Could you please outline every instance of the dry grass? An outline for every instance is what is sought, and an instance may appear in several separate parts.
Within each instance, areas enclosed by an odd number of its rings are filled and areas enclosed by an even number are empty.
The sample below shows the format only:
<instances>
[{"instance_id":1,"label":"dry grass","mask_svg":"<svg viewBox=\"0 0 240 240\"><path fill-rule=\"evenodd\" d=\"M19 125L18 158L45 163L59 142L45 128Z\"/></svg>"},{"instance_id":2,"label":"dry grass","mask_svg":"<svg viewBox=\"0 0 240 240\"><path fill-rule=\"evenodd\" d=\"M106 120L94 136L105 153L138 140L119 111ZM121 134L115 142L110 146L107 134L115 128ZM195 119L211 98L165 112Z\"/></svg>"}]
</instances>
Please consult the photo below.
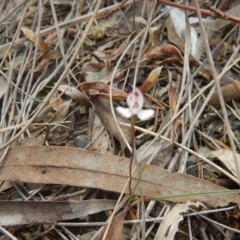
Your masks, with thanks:
<instances>
[{"instance_id":1,"label":"dry grass","mask_svg":"<svg viewBox=\"0 0 240 240\"><path fill-rule=\"evenodd\" d=\"M12 149L20 145L24 149L42 146L61 146L63 150L69 147L83 148L90 154L94 151L107 158L119 156L130 157L133 151L135 178L139 188L135 197L127 194L128 180L114 191L106 191L107 187L98 188L89 179L88 189L77 182L74 186L58 184L60 178L52 176L52 180L47 184L34 180L34 176L29 177L29 183L19 181L21 174L13 179L10 174L2 183L0 189L0 205L32 201L41 202L84 202L94 204L95 199L114 200L114 209L111 202L106 203L110 207L97 205L99 210L92 212L95 206L89 209L86 214L55 220L46 218L44 222L28 221L28 224L2 224L0 228L0 239L118 239L121 232L121 239L174 239L224 239L239 239L239 210L233 200L228 198L228 194L222 197L230 206L216 206L203 194L199 197L197 192L204 192L204 183L212 189L221 192L219 185L231 190L237 189L240 177L239 154L240 148L238 140L240 123L239 96L239 31L237 23L239 16L238 1L224 1L218 6L222 11L235 16L234 23L223 19L226 15L216 15L213 7L215 2L211 1L212 5L206 6L196 0L191 3L200 22L190 25L191 18L179 25L184 27L184 41L176 32L169 17L170 8L158 1L135 1L120 2L112 0L90 1L53 0L45 1L2 0L0 4L0 104L1 127L0 131L1 163L0 175L6 166ZM179 173L180 179L175 185L180 188L180 183L191 186L188 174L199 180L199 185L188 190L196 196L184 196L184 202L168 198L157 198L145 195L144 170L138 162L144 162L165 170L172 174ZM116 105L125 105L125 99L132 86L138 86L145 94L145 107L155 109L155 118L145 121L136 121L135 146L131 142L130 121L119 117L115 111ZM198 37L196 51L193 52L191 29L197 30ZM171 195L178 195L168 179L163 179L162 186L170 188ZM103 174L107 182L110 178L110 173L119 177L123 173L114 173L114 165L109 164L109 175ZM200 11L221 18L217 20L201 18ZM8 215L11 220L11 209L5 213L0 213L0 225ZM42 175L49 171L47 166L41 166ZM97 165L89 168L87 173L97 169ZM220 159L223 154L227 160L225 163ZM188 198L200 201L185 202ZM221 154L212 151L223 150ZM29 171L23 174L31 176ZM152 185L157 184L153 179Z\"/></svg>"}]
</instances>

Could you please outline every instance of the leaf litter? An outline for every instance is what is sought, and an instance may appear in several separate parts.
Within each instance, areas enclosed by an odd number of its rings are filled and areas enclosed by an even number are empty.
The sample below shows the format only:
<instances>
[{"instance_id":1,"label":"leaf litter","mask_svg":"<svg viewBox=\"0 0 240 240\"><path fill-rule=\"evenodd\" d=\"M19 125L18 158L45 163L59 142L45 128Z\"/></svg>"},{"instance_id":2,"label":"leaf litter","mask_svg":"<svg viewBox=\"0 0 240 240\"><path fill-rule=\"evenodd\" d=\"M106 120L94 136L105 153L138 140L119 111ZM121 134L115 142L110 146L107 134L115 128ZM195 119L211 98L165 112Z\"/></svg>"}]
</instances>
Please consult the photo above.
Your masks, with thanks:
<instances>
[{"instance_id":1,"label":"leaf litter","mask_svg":"<svg viewBox=\"0 0 240 240\"><path fill-rule=\"evenodd\" d=\"M213 66L204 42L204 32L197 14L198 6L194 0L189 6L163 0L155 1L136 0L128 1L90 1L77 3L72 1L51 1L47 2L31 1L7 1L1 4L0 47L0 112L1 122L0 137L1 155L0 178L1 182L0 225L5 227L0 237L8 234L19 239L27 233L31 239L41 238L60 239L66 238L83 239L114 239L164 239L199 238L205 234L209 240L218 234L222 239L237 238L239 228L230 221L239 222L239 214L232 215L230 219L231 210L224 210L229 205L239 205L239 193L226 193L227 189L238 189L239 167L239 112L239 52L237 28L239 21L239 1L210 1L206 4L201 3L199 7L204 16L211 16L211 20L203 17L214 65ZM125 107L127 94L132 90L136 71L138 72L136 82L145 96L144 108L155 110L155 118L136 122L135 146L132 146L132 135L129 119L122 118L115 110L118 105ZM133 196L128 196L129 162L132 152L134 153ZM182 212L193 211L191 205L204 206L206 214L202 217L200 208L194 209L198 220L193 216L186 217ZM213 155L200 155L202 148L207 148ZM222 213L217 218L211 213L214 209ZM220 88L215 89L213 78L219 82ZM136 199L141 200L138 205L129 206ZM194 227L195 222L204 227L200 230ZM67 210L72 204L79 210ZM214 231L210 228L209 221L213 221ZM123 196L129 198L127 203L123 201ZM175 219L175 225L171 225L171 219ZM72 227L80 225L80 231ZM103 231L101 226L108 224Z\"/></svg>"}]
</instances>

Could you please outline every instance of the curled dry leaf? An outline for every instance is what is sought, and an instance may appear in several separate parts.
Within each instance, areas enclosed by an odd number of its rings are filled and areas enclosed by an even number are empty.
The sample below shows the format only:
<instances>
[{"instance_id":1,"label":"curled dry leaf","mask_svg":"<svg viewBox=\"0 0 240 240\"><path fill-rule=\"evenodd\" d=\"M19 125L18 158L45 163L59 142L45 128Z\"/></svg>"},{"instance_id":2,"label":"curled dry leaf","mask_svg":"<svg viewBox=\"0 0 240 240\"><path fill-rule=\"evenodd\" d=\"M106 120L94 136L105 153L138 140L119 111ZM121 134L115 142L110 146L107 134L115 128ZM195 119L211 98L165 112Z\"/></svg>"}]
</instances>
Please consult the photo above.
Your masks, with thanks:
<instances>
[{"instance_id":1,"label":"curled dry leaf","mask_svg":"<svg viewBox=\"0 0 240 240\"><path fill-rule=\"evenodd\" d=\"M59 95L58 91L55 91L49 101L49 104L50 102L52 108L56 111L60 108L61 108L62 104L63 104L63 100L62 99Z\"/></svg>"},{"instance_id":2,"label":"curled dry leaf","mask_svg":"<svg viewBox=\"0 0 240 240\"><path fill-rule=\"evenodd\" d=\"M76 87L80 91L84 90L86 91L93 90L97 90L95 91L91 91L90 94L91 95L93 96L96 95L102 96L106 98L109 98L110 87L108 84L101 82L84 82L86 83L82 83ZM127 94L123 91L119 89L115 88L112 88L112 99L115 100L122 100L126 98L127 96Z\"/></svg>"},{"instance_id":3,"label":"curled dry leaf","mask_svg":"<svg viewBox=\"0 0 240 240\"><path fill-rule=\"evenodd\" d=\"M105 129L105 127L98 114L94 114L94 117L92 125L92 134L91 138L93 142L92 143L89 148L90 150L93 149L93 150L103 154L112 154L111 150L112 150L110 146L109 148L110 140L109 134Z\"/></svg>"},{"instance_id":4,"label":"curled dry leaf","mask_svg":"<svg viewBox=\"0 0 240 240\"><path fill-rule=\"evenodd\" d=\"M37 61L40 61L44 59L52 60L56 60L62 58L62 55L60 51L58 50L51 50L53 51L48 51L44 53L39 57Z\"/></svg>"},{"instance_id":5,"label":"curled dry leaf","mask_svg":"<svg viewBox=\"0 0 240 240\"><path fill-rule=\"evenodd\" d=\"M49 64L51 59L55 60L58 59L62 58L62 55L60 51L58 50L55 50L51 51L47 51L42 54L37 60L37 66L34 70L35 73L41 71Z\"/></svg>"},{"instance_id":6,"label":"curled dry leaf","mask_svg":"<svg viewBox=\"0 0 240 240\"><path fill-rule=\"evenodd\" d=\"M228 149L219 149L221 150L212 151L212 154L220 160L228 169L236 178L237 176L237 166L236 166L232 151ZM237 159L239 166L240 164L240 156L238 153L237 155Z\"/></svg>"},{"instance_id":7,"label":"curled dry leaf","mask_svg":"<svg viewBox=\"0 0 240 240\"><path fill-rule=\"evenodd\" d=\"M187 17L188 24L186 23L185 18L185 12L182 10L178 8L170 8L170 13L169 11L170 16L169 16L177 34L183 42L186 38L185 33L186 35L186 30L190 20L193 19L192 17L188 19ZM193 27L189 26L190 28L190 47L191 53L194 57L196 55L197 49L197 41L198 37L196 29ZM196 18L194 19L198 21L198 18Z\"/></svg>"},{"instance_id":8,"label":"curled dry leaf","mask_svg":"<svg viewBox=\"0 0 240 240\"><path fill-rule=\"evenodd\" d=\"M238 92L240 95L240 85L239 81L235 80L234 79L230 78L231 83L233 84L235 88Z\"/></svg>"},{"instance_id":9,"label":"curled dry leaf","mask_svg":"<svg viewBox=\"0 0 240 240\"><path fill-rule=\"evenodd\" d=\"M183 52L184 52L184 44L182 40L178 34L177 34L173 25L172 24L170 17L169 17L166 22L167 32L167 34L169 42L175 45Z\"/></svg>"},{"instance_id":10,"label":"curled dry leaf","mask_svg":"<svg viewBox=\"0 0 240 240\"><path fill-rule=\"evenodd\" d=\"M227 85L222 87L221 88L222 95L225 102L229 101L233 99L239 99L240 97L240 85L239 81L234 80L232 79L230 84ZM213 105L217 105L220 104L217 89L213 94L209 101L209 104Z\"/></svg>"},{"instance_id":11,"label":"curled dry leaf","mask_svg":"<svg viewBox=\"0 0 240 240\"><path fill-rule=\"evenodd\" d=\"M106 65L102 65L98 63L91 62L87 62L85 63L84 63L81 70L82 70L82 72L88 71L91 72L100 72L105 66Z\"/></svg>"},{"instance_id":12,"label":"curled dry leaf","mask_svg":"<svg viewBox=\"0 0 240 240\"><path fill-rule=\"evenodd\" d=\"M109 99L106 99L101 96L96 96L92 98L92 100L95 106L97 112L104 126L109 132L112 135L118 140L121 146L122 151L126 148L126 144L121 134L118 129L114 120L112 114L110 107ZM131 141L131 132L129 127L121 127L123 133L125 137L130 144ZM116 115L120 122L129 122L128 120L118 115Z\"/></svg>"},{"instance_id":13,"label":"curled dry leaf","mask_svg":"<svg viewBox=\"0 0 240 240\"><path fill-rule=\"evenodd\" d=\"M141 86L140 88L143 93L145 93L149 91L156 83L157 82L162 69L162 65L161 67L158 67L151 71L147 78Z\"/></svg>"},{"instance_id":14,"label":"curled dry leaf","mask_svg":"<svg viewBox=\"0 0 240 240\"><path fill-rule=\"evenodd\" d=\"M32 30L22 27L21 29L24 34L27 38L28 39L33 43L34 43L35 45L37 36ZM39 37L38 48L43 52L45 52L46 51L48 47L46 43L43 41L41 37Z\"/></svg>"},{"instance_id":15,"label":"curled dry leaf","mask_svg":"<svg viewBox=\"0 0 240 240\"><path fill-rule=\"evenodd\" d=\"M66 116L68 112L69 108L71 104L71 101L64 101L60 107L58 109L51 119L50 118L49 123L58 123L62 121Z\"/></svg>"},{"instance_id":16,"label":"curled dry leaf","mask_svg":"<svg viewBox=\"0 0 240 240\"><path fill-rule=\"evenodd\" d=\"M132 22L135 21L135 23L140 23L146 26L147 24L146 18L145 20L144 18L139 16L135 16L133 20L133 18L130 19Z\"/></svg>"},{"instance_id":17,"label":"curled dry leaf","mask_svg":"<svg viewBox=\"0 0 240 240\"><path fill-rule=\"evenodd\" d=\"M198 202L192 202L188 201L187 203L182 204L178 204L173 207L167 214L164 218L163 222L159 225L161 226L159 227L155 237L154 240L173 240L175 236L175 235L179 230L179 224L184 218L182 214L187 212L189 210L190 206L201 207L199 206L205 207L202 203Z\"/></svg>"},{"instance_id":18,"label":"curled dry leaf","mask_svg":"<svg viewBox=\"0 0 240 240\"><path fill-rule=\"evenodd\" d=\"M109 83L113 75L113 79L114 81L116 80L120 80L123 76L124 70L117 70L117 71L114 75L114 77L112 72L108 74L105 78L100 80L100 82Z\"/></svg>"},{"instance_id":19,"label":"curled dry leaf","mask_svg":"<svg viewBox=\"0 0 240 240\"><path fill-rule=\"evenodd\" d=\"M97 55L93 53L91 54L93 57L97 62L92 62L94 61L84 63L81 70L83 71L81 72L87 72L85 71L94 72L100 72L105 66L106 68L106 63L97 56Z\"/></svg>"},{"instance_id":20,"label":"curled dry leaf","mask_svg":"<svg viewBox=\"0 0 240 240\"><path fill-rule=\"evenodd\" d=\"M58 36L57 32L52 32L54 33L49 34L47 38L45 40L46 45L47 43L47 46L49 46L56 40Z\"/></svg>"},{"instance_id":21,"label":"curled dry leaf","mask_svg":"<svg viewBox=\"0 0 240 240\"><path fill-rule=\"evenodd\" d=\"M58 91L63 92L70 97L70 98L74 100L79 104L83 106L90 107L91 105L91 104L89 100L85 94L80 91L79 91L74 87L70 87L66 85L61 85L58 87Z\"/></svg>"},{"instance_id":22,"label":"curled dry leaf","mask_svg":"<svg viewBox=\"0 0 240 240\"><path fill-rule=\"evenodd\" d=\"M145 52L145 51L149 46L152 42L153 45L154 39L154 34L153 29L154 28L150 27L148 29L148 42L145 47L145 50L142 51ZM146 26L147 26L147 22L145 18L144 20L144 18L139 16L135 16L133 20L133 18L129 19L133 22L142 24Z\"/></svg>"},{"instance_id":23,"label":"curled dry leaf","mask_svg":"<svg viewBox=\"0 0 240 240\"><path fill-rule=\"evenodd\" d=\"M183 58L183 57L180 51L174 46L170 44L166 44L164 45L155 47L149 51L144 54L143 59L143 60L147 60L153 58L154 58L162 54L170 56L177 56L181 61Z\"/></svg>"},{"instance_id":24,"label":"curled dry leaf","mask_svg":"<svg viewBox=\"0 0 240 240\"><path fill-rule=\"evenodd\" d=\"M50 184L60 184L103 189L109 191L117 192L121 193L129 177L129 159L113 155L108 155L84 150L80 148L71 148L52 146L38 146L34 147L11 147L0 168L0 181L16 181L37 183ZM178 197L179 194L202 192L223 191L228 189L202 179L185 174L177 173L171 173L161 168L148 164L140 163L139 168L142 169L141 174L141 190L138 186L134 193L136 195L165 197L164 196L174 195L174 198L164 197L170 201L184 203L187 201L199 201L209 207L227 206L230 202L240 205L240 198L239 194L228 193L220 194L196 195L192 196ZM134 172L132 181L133 187L139 184L139 176ZM0 156L4 155L4 150L1 150ZM128 193L127 187L123 192Z\"/></svg>"},{"instance_id":25,"label":"curled dry leaf","mask_svg":"<svg viewBox=\"0 0 240 240\"><path fill-rule=\"evenodd\" d=\"M39 63L38 61L36 68L34 69L34 73L40 72L41 71L48 65L50 61L47 59L42 59Z\"/></svg>"},{"instance_id":26,"label":"curled dry leaf","mask_svg":"<svg viewBox=\"0 0 240 240\"><path fill-rule=\"evenodd\" d=\"M88 37L94 39L101 39L105 37L108 31L108 29L113 29L117 27L117 17L118 16L114 15L112 16L106 20L99 21L96 25L91 27L88 34Z\"/></svg>"},{"instance_id":27,"label":"curled dry leaf","mask_svg":"<svg viewBox=\"0 0 240 240\"><path fill-rule=\"evenodd\" d=\"M105 78L108 74L108 68L106 63L103 59L106 55L103 51L101 47L98 48L100 48L99 52L98 50L94 51L94 53L91 53L92 57L91 57L90 61L86 62L82 67L81 71L85 74L85 81L88 82L100 81L100 80ZM104 50L104 47L103 48Z\"/></svg>"},{"instance_id":28,"label":"curled dry leaf","mask_svg":"<svg viewBox=\"0 0 240 240\"><path fill-rule=\"evenodd\" d=\"M115 216L114 216L112 221L108 229L108 231L106 235L105 240L119 240L122 232L124 220L127 212L128 210L128 208L125 208ZM98 238L98 240L103 240L104 235L108 225L106 225L103 229Z\"/></svg>"},{"instance_id":29,"label":"curled dry leaf","mask_svg":"<svg viewBox=\"0 0 240 240\"><path fill-rule=\"evenodd\" d=\"M70 27L66 29L66 35L69 37L74 37L77 33L77 29L75 29Z\"/></svg>"}]
</instances>

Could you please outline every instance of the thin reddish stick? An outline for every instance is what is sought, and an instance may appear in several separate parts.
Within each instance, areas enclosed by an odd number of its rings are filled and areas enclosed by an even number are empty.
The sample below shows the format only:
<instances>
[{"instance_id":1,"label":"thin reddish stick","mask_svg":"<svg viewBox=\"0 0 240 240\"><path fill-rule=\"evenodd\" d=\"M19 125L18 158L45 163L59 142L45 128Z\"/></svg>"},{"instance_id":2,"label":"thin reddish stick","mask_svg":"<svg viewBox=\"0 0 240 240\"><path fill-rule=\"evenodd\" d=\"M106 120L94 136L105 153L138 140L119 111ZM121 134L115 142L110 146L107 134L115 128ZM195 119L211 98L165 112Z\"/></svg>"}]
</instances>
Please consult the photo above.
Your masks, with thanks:
<instances>
[{"instance_id":1,"label":"thin reddish stick","mask_svg":"<svg viewBox=\"0 0 240 240\"><path fill-rule=\"evenodd\" d=\"M209 10L200 9L201 14L204 16L209 16L215 18L222 18L229 21L237 23L240 23L240 18L227 14L223 12L217 14ZM175 7L186 10L196 13L196 8L194 7L181 4L173 2L170 2L166 0L158 0L158 2L164 4Z\"/></svg>"}]
</instances>

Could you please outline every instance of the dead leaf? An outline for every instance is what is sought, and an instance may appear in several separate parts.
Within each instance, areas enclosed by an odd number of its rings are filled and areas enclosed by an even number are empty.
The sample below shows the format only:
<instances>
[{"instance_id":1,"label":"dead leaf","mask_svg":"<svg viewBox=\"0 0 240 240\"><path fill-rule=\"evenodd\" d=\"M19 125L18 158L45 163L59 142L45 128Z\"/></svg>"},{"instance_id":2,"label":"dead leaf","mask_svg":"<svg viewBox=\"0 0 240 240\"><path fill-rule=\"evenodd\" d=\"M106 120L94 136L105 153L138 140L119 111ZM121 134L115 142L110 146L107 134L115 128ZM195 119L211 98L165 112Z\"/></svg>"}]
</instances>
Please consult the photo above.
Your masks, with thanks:
<instances>
[{"instance_id":1,"label":"dead leaf","mask_svg":"<svg viewBox=\"0 0 240 240\"><path fill-rule=\"evenodd\" d=\"M94 96L95 95L102 96L109 99L110 87L108 84L101 82L84 82L77 86L77 89L80 91L84 90L84 91L95 90L97 91L91 91L90 94L90 95ZM126 99L127 95L128 94L121 90L116 88L112 88L112 99L115 100L122 100Z\"/></svg>"},{"instance_id":2,"label":"dead leaf","mask_svg":"<svg viewBox=\"0 0 240 240\"><path fill-rule=\"evenodd\" d=\"M173 155L173 151L172 149L173 145L168 143L169 142L162 142L162 140L160 139L156 139L152 144L152 140L148 141L141 145L141 147L137 149L136 154L136 159L139 161L157 166L162 168L171 160Z\"/></svg>"},{"instance_id":3,"label":"dead leaf","mask_svg":"<svg viewBox=\"0 0 240 240\"><path fill-rule=\"evenodd\" d=\"M145 51L150 45L151 43L153 46L154 42L154 33L151 27L149 27L148 30L148 42L144 48L143 52L145 52ZM134 18L129 19L133 22L142 24L146 26L147 26L147 22L145 18L138 16L134 16Z\"/></svg>"},{"instance_id":4,"label":"dead leaf","mask_svg":"<svg viewBox=\"0 0 240 240\"><path fill-rule=\"evenodd\" d=\"M89 100L85 94L80 91L79 91L74 87L70 87L66 85L61 85L58 87L58 91L63 92L70 97L70 98L74 100L79 104L83 106L90 107L91 105L91 104Z\"/></svg>"},{"instance_id":5,"label":"dead leaf","mask_svg":"<svg viewBox=\"0 0 240 240\"><path fill-rule=\"evenodd\" d=\"M21 28L21 29L24 34L26 37L28 39L33 43L35 44L36 42L37 35L31 30L24 27ZM39 37L38 48L43 52L45 52L46 51L48 47L46 43L43 41L41 37Z\"/></svg>"},{"instance_id":6,"label":"dead leaf","mask_svg":"<svg viewBox=\"0 0 240 240\"><path fill-rule=\"evenodd\" d=\"M136 31L134 32L125 39L120 46L111 53L111 55L101 58L104 60L110 61L114 60L125 50L128 45L130 40L136 36Z\"/></svg>"},{"instance_id":7,"label":"dead leaf","mask_svg":"<svg viewBox=\"0 0 240 240\"><path fill-rule=\"evenodd\" d=\"M87 71L92 72L100 72L105 66L102 65L98 63L91 62L87 62L83 64L81 71L83 72Z\"/></svg>"},{"instance_id":8,"label":"dead leaf","mask_svg":"<svg viewBox=\"0 0 240 240\"><path fill-rule=\"evenodd\" d=\"M46 45L49 46L56 40L58 36L57 32L52 32L54 33L49 34L47 38L45 40Z\"/></svg>"},{"instance_id":9,"label":"dead leaf","mask_svg":"<svg viewBox=\"0 0 240 240\"><path fill-rule=\"evenodd\" d=\"M82 70L82 72L88 71L93 72L99 72L103 70L103 68L107 67L106 66L106 63L102 60L101 59L98 55L93 53L91 54L93 57L97 62L92 62L94 61L84 63L81 70Z\"/></svg>"},{"instance_id":10,"label":"dead leaf","mask_svg":"<svg viewBox=\"0 0 240 240\"><path fill-rule=\"evenodd\" d=\"M154 58L162 54L170 56L177 56L181 61L183 58L183 57L180 51L174 46L170 44L166 44L164 45L155 47L149 51L144 54L143 59L144 60L146 60Z\"/></svg>"},{"instance_id":11,"label":"dead leaf","mask_svg":"<svg viewBox=\"0 0 240 240\"><path fill-rule=\"evenodd\" d=\"M115 18L114 20L112 19L105 20L98 22L98 24L94 26L93 25L89 31L88 36L89 37L92 39L102 39L107 36L106 35L108 29L114 29L116 27L117 23L117 19Z\"/></svg>"},{"instance_id":12,"label":"dead leaf","mask_svg":"<svg viewBox=\"0 0 240 240\"><path fill-rule=\"evenodd\" d=\"M231 83L235 86L235 88L238 92L240 95L240 85L239 81L233 80L235 79L230 78Z\"/></svg>"},{"instance_id":13,"label":"dead leaf","mask_svg":"<svg viewBox=\"0 0 240 240\"><path fill-rule=\"evenodd\" d=\"M100 153L105 154L111 154L111 152L109 146L110 138L109 140L109 135L105 129L103 128L105 128L98 114L95 114L93 122L92 133L92 139L93 143L91 144L90 149L93 149Z\"/></svg>"},{"instance_id":14,"label":"dead leaf","mask_svg":"<svg viewBox=\"0 0 240 240\"><path fill-rule=\"evenodd\" d=\"M212 151L212 154L220 160L228 169L236 178L237 176L237 166L236 166L232 151L228 149L222 149L218 150ZM240 156L238 153L237 155L237 160L240 166Z\"/></svg>"},{"instance_id":15,"label":"dead leaf","mask_svg":"<svg viewBox=\"0 0 240 240\"><path fill-rule=\"evenodd\" d=\"M62 104L63 104L63 100L62 99L59 95L58 91L55 91L49 101L49 104L50 102L52 108L56 111L60 108L61 108Z\"/></svg>"},{"instance_id":16,"label":"dead leaf","mask_svg":"<svg viewBox=\"0 0 240 240\"><path fill-rule=\"evenodd\" d=\"M98 114L101 119L102 122L105 127L109 132L112 135L118 140L121 146L121 150L124 150L126 147L125 141L124 140L120 132L119 132L115 122L113 119L110 107L109 99L106 99L100 96L94 96L96 97L92 98L93 101ZM131 133L130 128L127 127L121 128L125 137L130 144L131 141ZM125 122L129 120L121 117L122 116L117 115L117 119L118 118L120 122Z\"/></svg>"},{"instance_id":17,"label":"dead leaf","mask_svg":"<svg viewBox=\"0 0 240 240\"><path fill-rule=\"evenodd\" d=\"M113 81L117 81L121 79L123 76L124 70L117 70L113 77ZM112 72L108 74L104 79L101 79L98 81L102 82L107 83L105 84L109 83L112 77L113 73Z\"/></svg>"},{"instance_id":18,"label":"dead leaf","mask_svg":"<svg viewBox=\"0 0 240 240\"><path fill-rule=\"evenodd\" d=\"M85 73L85 81L88 82L100 81L100 80L105 78L108 74L108 67L106 63L106 59L105 61L104 58L106 55L102 50L97 51L97 50L90 54L92 55L92 56L90 61L83 64L81 71Z\"/></svg>"},{"instance_id":19,"label":"dead leaf","mask_svg":"<svg viewBox=\"0 0 240 240\"><path fill-rule=\"evenodd\" d=\"M34 69L34 73L40 72L41 71L49 64L50 60L46 59L42 59L39 63L38 61L36 68ZM28 71L30 69L25 69L25 71Z\"/></svg>"},{"instance_id":20,"label":"dead leaf","mask_svg":"<svg viewBox=\"0 0 240 240\"><path fill-rule=\"evenodd\" d=\"M77 33L77 29L69 27L69 28L66 29L66 33L67 37L74 37Z\"/></svg>"},{"instance_id":21,"label":"dead leaf","mask_svg":"<svg viewBox=\"0 0 240 240\"><path fill-rule=\"evenodd\" d=\"M238 116L240 116L240 110L235 101L233 99L232 103L235 110Z\"/></svg>"},{"instance_id":22,"label":"dead leaf","mask_svg":"<svg viewBox=\"0 0 240 240\"><path fill-rule=\"evenodd\" d=\"M187 203L183 204L178 204L173 207L164 218L163 222L159 225L161 226L159 227L155 237L154 240L173 240L175 236L175 235L179 230L179 223L183 220L183 216L182 213L186 213L188 210L190 206L194 206L198 207L201 206L205 207L202 203L198 202L195 203L193 202L188 201Z\"/></svg>"},{"instance_id":23,"label":"dead leaf","mask_svg":"<svg viewBox=\"0 0 240 240\"><path fill-rule=\"evenodd\" d=\"M227 102L233 99L238 99L240 98L240 94L239 90L240 84L238 81L234 81L234 84L233 82L225 86L221 87L221 90L224 101ZM209 104L213 105L217 105L220 104L217 90L215 90L209 101Z\"/></svg>"},{"instance_id":24,"label":"dead leaf","mask_svg":"<svg viewBox=\"0 0 240 240\"><path fill-rule=\"evenodd\" d=\"M226 26L226 25L230 23L229 22L222 18L218 19L217 19L210 25L210 29L212 33L215 29L219 29L219 30ZM226 14L232 15L238 18L240 17L240 5L238 5L227 11L226 10ZM209 38L210 40L210 36L208 36ZM211 35L212 37L212 34Z\"/></svg>"},{"instance_id":25,"label":"dead leaf","mask_svg":"<svg viewBox=\"0 0 240 240\"><path fill-rule=\"evenodd\" d=\"M115 216L114 216L107 233L105 239L106 240L119 240L122 232L124 220L127 212L128 212L128 208L125 208ZM103 229L101 233L98 238L98 240L102 240L104 236L105 232L107 228L107 224Z\"/></svg>"},{"instance_id":26,"label":"dead leaf","mask_svg":"<svg viewBox=\"0 0 240 240\"><path fill-rule=\"evenodd\" d=\"M183 41L176 32L176 31L171 21L171 18L169 17L166 22L165 25L166 23L167 30L167 34L169 42L175 45L183 52L184 52L184 45Z\"/></svg>"},{"instance_id":27,"label":"dead leaf","mask_svg":"<svg viewBox=\"0 0 240 240\"><path fill-rule=\"evenodd\" d=\"M8 226L24 224L47 223L83 217L86 217L87 215L96 213L110 209L113 209L116 203L116 200L98 200L86 200L78 202L76 201L72 202L68 201L62 202L64 201L0 201L0 226Z\"/></svg>"},{"instance_id":28,"label":"dead leaf","mask_svg":"<svg viewBox=\"0 0 240 240\"><path fill-rule=\"evenodd\" d=\"M219 18L221 19L217 19L212 22L210 22L210 25L208 29L208 33L207 38L208 36L208 40L212 39L213 35L216 31L217 30L222 30L228 23L229 25L229 21L227 21L223 18ZM202 54L205 49L204 40L203 38L199 38L198 43L198 56L194 58L196 58L196 60L199 60L202 55ZM239 17L240 15L240 5L237 6L225 12L224 14L228 15L233 15L237 17Z\"/></svg>"},{"instance_id":29,"label":"dead leaf","mask_svg":"<svg viewBox=\"0 0 240 240\"><path fill-rule=\"evenodd\" d=\"M15 181L48 184L60 184L93 188L97 188L115 192L122 192L124 186L125 186L129 176L129 159L122 157L112 155L100 154L96 152L86 151L79 148L71 148L52 146L50 147L44 146L34 147L11 147L4 160L0 169L0 181ZM162 196L176 195L190 193L216 191L222 191L227 189L210 182L185 174L177 173L171 173L163 169L147 164L141 163L139 167L141 170L141 190L137 187L134 193L137 195L143 194L143 196ZM174 202L199 201L209 207L227 206L231 202L240 205L240 198L239 194L211 194L207 195L201 195L171 198L170 200ZM136 172L133 176L132 185L135 186L138 182L138 175ZM4 150L1 150L0 156L4 155ZM124 193L128 193L128 188L126 188Z\"/></svg>"},{"instance_id":30,"label":"dead leaf","mask_svg":"<svg viewBox=\"0 0 240 240\"><path fill-rule=\"evenodd\" d=\"M71 104L71 101L65 101L65 103L64 101L60 107L59 107L57 111L54 115L48 122L51 123L56 123L60 122L64 119L68 112L69 108Z\"/></svg>"},{"instance_id":31,"label":"dead leaf","mask_svg":"<svg viewBox=\"0 0 240 240\"><path fill-rule=\"evenodd\" d=\"M130 18L130 19L133 23L134 20L136 24L137 22L142 24L146 26L147 24L146 18L145 20L144 18L139 16L135 16L134 18Z\"/></svg>"},{"instance_id":32,"label":"dead leaf","mask_svg":"<svg viewBox=\"0 0 240 240\"><path fill-rule=\"evenodd\" d=\"M162 69L162 65L161 67L158 67L151 71L147 78L141 86L140 88L143 93L145 93L149 91L156 83L157 82Z\"/></svg>"},{"instance_id":33,"label":"dead leaf","mask_svg":"<svg viewBox=\"0 0 240 240\"><path fill-rule=\"evenodd\" d=\"M39 62L44 59L51 60L56 60L62 58L62 55L60 51L58 50L51 50L53 51L48 51L43 53L38 59Z\"/></svg>"}]
</instances>

